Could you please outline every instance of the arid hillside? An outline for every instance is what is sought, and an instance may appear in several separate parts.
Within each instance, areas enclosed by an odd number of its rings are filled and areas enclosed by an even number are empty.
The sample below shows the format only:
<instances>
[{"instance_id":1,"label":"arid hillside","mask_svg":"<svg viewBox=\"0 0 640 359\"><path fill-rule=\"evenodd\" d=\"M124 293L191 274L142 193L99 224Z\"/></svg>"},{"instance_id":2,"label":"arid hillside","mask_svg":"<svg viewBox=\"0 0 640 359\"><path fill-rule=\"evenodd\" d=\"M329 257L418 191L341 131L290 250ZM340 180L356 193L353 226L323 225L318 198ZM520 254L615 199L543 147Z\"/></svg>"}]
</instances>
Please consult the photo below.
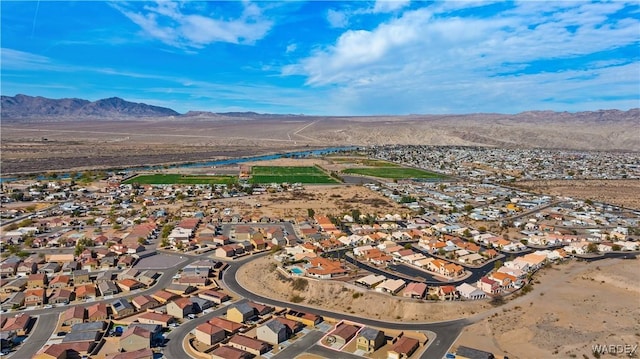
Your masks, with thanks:
<instances>
[{"instance_id":1,"label":"arid hillside","mask_svg":"<svg viewBox=\"0 0 640 359\"><path fill-rule=\"evenodd\" d=\"M185 161L202 161L217 158L326 147L330 146L402 144L449 145L471 145L522 148L564 148L568 149L640 151L640 109L625 111L614 110L576 113L532 112L513 115L487 114L438 116L326 117L204 113L156 118L98 118L84 119L71 116L41 117L16 121L3 119L1 126L2 161L4 174L39 171L156 164Z\"/></svg>"}]
</instances>

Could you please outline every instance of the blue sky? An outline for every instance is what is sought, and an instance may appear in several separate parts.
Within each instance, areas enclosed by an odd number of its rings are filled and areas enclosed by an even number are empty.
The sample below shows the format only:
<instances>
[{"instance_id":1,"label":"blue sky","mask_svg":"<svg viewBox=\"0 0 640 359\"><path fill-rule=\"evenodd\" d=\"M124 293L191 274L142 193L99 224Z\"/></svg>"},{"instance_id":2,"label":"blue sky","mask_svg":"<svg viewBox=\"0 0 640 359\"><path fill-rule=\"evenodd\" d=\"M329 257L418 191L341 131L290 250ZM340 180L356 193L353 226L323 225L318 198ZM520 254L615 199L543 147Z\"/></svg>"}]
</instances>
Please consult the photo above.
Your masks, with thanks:
<instances>
[{"instance_id":1,"label":"blue sky","mask_svg":"<svg viewBox=\"0 0 640 359\"><path fill-rule=\"evenodd\" d=\"M1 90L3 95L27 94L54 98L75 97L93 100L116 96L132 101L170 107L178 111L201 110L218 112L239 111L320 115L430 114L487 112L514 113L531 110L575 111L640 107L640 6L638 2L538 1L506 2L472 1L437 2L399 1L367 1L147 2L65 2L37 1L1 2Z\"/></svg>"}]
</instances>

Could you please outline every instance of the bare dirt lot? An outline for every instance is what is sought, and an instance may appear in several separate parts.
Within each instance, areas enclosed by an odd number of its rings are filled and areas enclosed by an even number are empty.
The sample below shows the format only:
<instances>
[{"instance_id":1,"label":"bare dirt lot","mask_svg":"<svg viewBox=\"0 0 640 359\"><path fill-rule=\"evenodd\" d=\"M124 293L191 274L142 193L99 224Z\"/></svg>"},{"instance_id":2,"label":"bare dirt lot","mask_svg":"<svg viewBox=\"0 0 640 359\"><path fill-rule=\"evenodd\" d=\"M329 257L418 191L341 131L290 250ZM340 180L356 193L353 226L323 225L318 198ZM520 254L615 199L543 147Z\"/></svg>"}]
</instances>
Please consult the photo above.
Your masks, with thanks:
<instances>
[{"instance_id":1,"label":"bare dirt lot","mask_svg":"<svg viewBox=\"0 0 640 359\"><path fill-rule=\"evenodd\" d=\"M585 200L600 201L630 208L640 209L640 180L541 180L539 181L523 181L514 183L519 187L524 189L542 193L560 196L566 196Z\"/></svg>"},{"instance_id":2,"label":"bare dirt lot","mask_svg":"<svg viewBox=\"0 0 640 359\"><path fill-rule=\"evenodd\" d=\"M255 293L281 300L289 300L296 295L304 298L302 303L344 313L355 314L365 317L390 321L404 322L419 321L438 321L466 317L491 307L488 303L479 301L466 303L456 302L443 302L429 303L393 297L389 295L367 290L339 282L308 279L308 287L302 291L294 291L290 281L274 267L275 263L270 257L264 257L250 262L238 271L238 280L245 287Z\"/></svg>"},{"instance_id":3,"label":"bare dirt lot","mask_svg":"<svg viewBox=\"0 0 640 359\"><path fill-rule=\"evenodd\" d=\"M299 216L308 216L308 209L313 209L317 215L336 215L350 213L352 209L358 209L363 214L398 214L403 215L409 212L409 210L381 195L364 187L355 185L316 185L305 187L303 191L274 193L247 197L217 200L215 201L243 215L266 216L276 218L293 218ZM259 203L260 207L256 207Z\"/></svg>"},{"instance_id":4,"label":"bare dirt lot","mask_svg":"<svg viewBox=\"0 0 640 359\"><path fill-rule=\"evenodd\" d=\"M637 277L640 272L640 260L612 259L588 263L572 262L544 270L538 278L540 283L534 285L534 291L485 314L486 318L466 328L454 346L463 345L492 352L497 355L507 355L511 358L535 358L568 357L591 358L593 344L623 344L635 345L640 343L640 284Z\"/></svg>"}]
</instances>

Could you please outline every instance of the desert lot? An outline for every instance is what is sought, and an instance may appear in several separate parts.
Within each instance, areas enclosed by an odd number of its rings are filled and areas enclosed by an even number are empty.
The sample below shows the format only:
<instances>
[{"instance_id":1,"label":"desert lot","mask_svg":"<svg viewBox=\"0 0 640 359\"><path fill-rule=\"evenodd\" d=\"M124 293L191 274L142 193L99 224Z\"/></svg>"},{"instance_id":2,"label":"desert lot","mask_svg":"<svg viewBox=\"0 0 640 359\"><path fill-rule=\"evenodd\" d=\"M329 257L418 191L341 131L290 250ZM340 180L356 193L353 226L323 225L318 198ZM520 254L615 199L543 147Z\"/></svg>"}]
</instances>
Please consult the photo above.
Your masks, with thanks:
<instances>
[{"instance_id":1,"label":"desert lot","mask_svg":"<svg viewBox=\"0 0 640 359\"><path fill-rule=\"evenodd\" d=\"M295 291L288 280L274 268L273 260L267 257L246 264L238 273L240 282L248 289L262 295L282 300L289 300L294 296L302 297L305 304L382 320L405 322L422 322L439 321L460 318L468 318L475 323L466 328L454 346L464 345L492 352L499 357L526 358L576 357L583 358L583 353L592 358L591 349L593 344L627 344L634 345L640 343L640 284L637 279L640 268L640 260L611 259L593 262L582 262L570 261L541 270L535 277L534 290L526 295L510 299L502 306L493 307L486 301L460 302L423 302L396 298L335 281L319 281L309 279L307 290ZM353 296L357 292L363 292L362 297Z\"/></svg>"},{"instance_id":2,"label":"desert lot","mask_svg":"<svg viewBox=\"0 0 640 359\"><path fill-rule=\"evenodd\" d=\"M640 184L640 180L541 180L539 181L522 181L514 183L519 187L524 189L546 194L561 196L566 196L578 199L600 201L630 208L636 209L640 209Z\"/></svg>"},{"instance_id":3,"label":"desert lot","mask_svg":"<svg viewBox=\"0 0 640 359\"><path fill-rule=\"evenodd\" d=\"M540 358L563 357L592 358L592 345L597 344L633 345L640 344L640 283L637 278L640 271L640 260L607 259L588 263L571 261L546 270L536 278L540 283L534 285L534 290L525 296L516 299L484 315L477 323L466 328L454 346L463 345L489 351L497 355L506 355L512 358Z\"/></svg>"}]
</instances>

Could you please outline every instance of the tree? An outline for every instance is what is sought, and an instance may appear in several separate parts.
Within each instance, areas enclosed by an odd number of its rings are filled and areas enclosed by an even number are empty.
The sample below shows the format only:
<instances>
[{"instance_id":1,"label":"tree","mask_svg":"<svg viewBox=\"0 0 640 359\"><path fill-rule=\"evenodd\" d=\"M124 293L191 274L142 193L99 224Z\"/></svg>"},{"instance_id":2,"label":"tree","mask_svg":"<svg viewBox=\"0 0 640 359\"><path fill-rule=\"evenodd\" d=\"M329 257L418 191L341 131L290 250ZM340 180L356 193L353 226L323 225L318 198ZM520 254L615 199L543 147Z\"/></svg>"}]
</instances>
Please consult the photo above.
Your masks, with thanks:
<instances>
[{"instance_id":1,"label":"tree","mask_svg":"<svg viewBox=\"0 0 640 359\"><path fill-rule=\"evenodd\" d=\"M503 262L501 260L497 260L499 261L494 262L494 269L497 270L503 266Z\"/></svg>"},{"instance_id":2,"label":"tree","mask_svg":"<svg viewBox=\"0 0 640 359\"><path fill-rule=\"evenodd\" d=\"M597 244L592 242L593 243L589 243L587 247L587 252L590 253L597 253L598 251L598 246Z\"/></svg>"},{"instance_id":3,"label":"tree","mask_svg":"<svg viewBox=\"0 0 640 359\"><path fill-rule=\"evenodd\" d=\"M353 217L354 222L359 223L361 223L361 219L360 218L361 214L360 210L356 209L352 209L351 214L352 219Z\"/></svg>"},{"instance_id":4,"label":"tree","mask_svg":"<svg viewBox=\"0 0 640 359\"><path fill-rule=\"evenodd\" d=\"M479 226L481 227L478 227L478 231L482 233L485 233L487 230L487 228L483 226Z\"/></svg>"},{"instance_id":5,"label":"tree","mask_svg":"<svg viewBox=\"0 0 640 359\"><path fill-rule=\"evenodd\" d=\"M139 237L137 241L140 245L142 245L146 244L146 239L141 237Z\"/></svg>"},{"instance_id":6,"label":"tree","mask_svg":"<svg viewBox=\"0 0 640 359\"><path fill-rule=\"evenodd\" d=\"M613 244L612 246L612 250L615 251L620 251L622 249L620 245L616 244Z\"/></svg>"},{"instance_id":7,"label":"tree","mask_svg":"<svg viewBox=\"0 0 640 359\"><path fill-rule=\"evenodd\" d=\"M308 208L307 211L308 217L313 218L315 216L315 212L314 209L310 208Z\"/></svg>"}]
</instances>

